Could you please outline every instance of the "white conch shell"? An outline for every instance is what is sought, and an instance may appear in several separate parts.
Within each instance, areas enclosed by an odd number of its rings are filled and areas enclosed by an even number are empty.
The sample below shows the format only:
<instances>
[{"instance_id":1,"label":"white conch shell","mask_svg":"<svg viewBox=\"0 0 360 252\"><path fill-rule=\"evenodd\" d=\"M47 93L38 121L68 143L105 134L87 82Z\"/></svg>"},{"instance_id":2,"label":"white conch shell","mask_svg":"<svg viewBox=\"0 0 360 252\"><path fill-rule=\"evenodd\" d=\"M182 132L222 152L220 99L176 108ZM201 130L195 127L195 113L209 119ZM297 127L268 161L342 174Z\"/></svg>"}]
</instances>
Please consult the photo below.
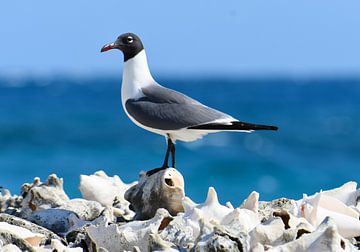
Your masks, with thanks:
<instances>
[{"instance_id":1,"label":"white conch shell","mask_svg":"<svg viewBox=\"0 0 360 252\"><path fill-rule=\"evenodd\" d=\"M119 197L123 198L125 191L129 189L129 188L134 185L138 182L133 182L128 184L124 183L117 175L110 177L103 171L98 171L91 175L80 175L80 182L79 189L84 199L96 201L105 206L112 206L114 202L115 197Z\"/></svg>"},{"instance_id":2,"label":"white conch shell","mask_svg":"<svg viewBox=\"0 0 360 252\"><path fill-rule=\"evenodd\" d=\"M69 201L69 197L68 197L63 189L63 178L58 178L56 174L50 174L43 184L37 176L31 184L27 183L23 184L21 190L24 197L22 203L21 214L22 218L27 218L34 211L44 209L57 207L62 205Z\"/></svg>"},{"instance_id":3,"label":"white conch shell","mask_svg":"<svg viewBox=\"0 0 360 252\"><path fill-rule=\"evenodd\" d=\"M234 210L226 206L221 205L218 200L217 193L213 187L209 187L207 197L205 202L201 204L194 204L191 208L192 202L188 199L184 200L183 203L185 211L185 216L195 221L199 221L199 218L204 218L208 221L215 221L220 224L224 217Z\"/></svg>"},{"instance_id":4,"label":"white conch shell","mask_svg":"<svg viewBox=\"0 0 360 252\"><path fill-rule=\"evenodd\" d=\"M233 222L239 224L240 217L248 218L246 211L251 212L250 215L256 214L250 210L242 209L234 209L221 205L218 200L217 194L214 188L210 186L205 202L200 204L194 203L190 198L186 197L182 201L184 212L177 215L161 233L162 238L166 240L177 241L174 243L185 248L187 244L194 242L201 235L207 234L212 232L215 225L220 225L221 222L231 230ZM244 219L241 223L248 228L248 225ZM249 218L253 218L253 216Z\"/></svg>"},{"instance_id":5,"label":"white conch shell","mask_svg":"<svg viewBox=\"0 0 360 252\"><path fill-rule=\"evenodd\" d=\"M301 216L307 219L312 225L316 227L328 216L332 217L338 228L339 233L346 238L351 238L360 235L360 226L359 215L356 211L351 208L347 206L342 202L336 198L330 197L322 192L316 194L312 197L304 198L300 204Z\"/></svg>"},{"instance_id":6,"label":"white conch shell","mask_svg":"<svg viewBox=\"0 0 360 252\"><path fill-rule=\"evenodd\" d=\"M352 205L356 205L356 201L358 197L360 194L360 190L357 190L357 183L352 181L346 183L339 187L331 190L322 191L321 193L327 196L330 196L339 200L348 206Z\"/></svg>"},{"instance_id":7,"label":"white conch shell","mask_svg":"<svg viewBox=\"0 0 360 252\"><path fill-rule=\"evenodd\" d=\"M270 220L265 223L257 225L250 233L250 236L251 244L255 244L260 243L264 245L270 245L272 246L280 244L284 242L284 233L285 229L283 221L279 218L275 218Z\"/></svg>"},{"instance_id":8,"label":"white conch shell","mask_svg":"<svg viewBox=\"0 0 360 252\"><path fill-rule=\"evenodd\" d=\"M120 208L112 208L114 215L119 216L125 217L126 219L130 219L135 215L129 208L130 203L124 199L124 195L127 190L138 182L133 182L128 184L124 183L117 175L110 177L103 171L98 171L91 175L80 175L80 182L79 189L84 199L98 202L102 205L106 207L112 207L116 199L117 203L116 206L120 206Z\"/></svg>"},{"instance_id":9,"label":"white conch shell","mask_svg":"<svg viewBox=\"0 0 360 252\"><path fill-rule=\"evenodd\" d=\"M231 212L227 215L225 216L221 222L221 225L224 225L227 229L232 231L232 233L237 234L240 232L244 233L248 233L252 230L258 225L260 224L260 220L258 214L250 210L246 209L236 208Z\"/></svg>"},{"instance_id":10,"label":"white conch shell","mask_svg":"<svg viewBox=\"0 0 360 252\"><path fill-rule=\"evenodd\" d=\"M300 238L282 245L272 248L266 251L273 252L284 252L303 251L309 252L332 251L336 252L339 251L349 252L352 251L356 251L352 245L350 244L348 240L342 238L337 231L336 224L332 221L330 217L326 217L324 220L314 232L307 234L302 235Z\"/></svg>"},{"instance_id":11,"label":"white conch shell","mask_svg":"<svg viewBox=\"0 0 360 252\"><path fill-rule=\"evenodd\" d=\"M160 226L165 218L169 218L170 216L168 212L164 209L159 209L156 214L152 219L144 221L135 221L129 222L121 226L114 224L101 223L99 226L92 225L86 228L88 234L90 238L96 245L97 249L101 248L105 248L109 251L132 251L136 245L141 251L149 251L149 241L151 234L155 234L158 233Z\"/></svg>"},{"instance_id":12,"label":"white conch shell","mask_svg":"<svg viewBox=\"0 0 360 252\"><path fill-rule=\"evenodd\" d=\"M188 218L184 218L184 214L183 213L179 213L160 234L161 238L167 241L170 241L174 243L183 248L188 249L189 244L193 244L200 233L200 230L199 223L191 220Z\"/></svg>"}]
</instances>

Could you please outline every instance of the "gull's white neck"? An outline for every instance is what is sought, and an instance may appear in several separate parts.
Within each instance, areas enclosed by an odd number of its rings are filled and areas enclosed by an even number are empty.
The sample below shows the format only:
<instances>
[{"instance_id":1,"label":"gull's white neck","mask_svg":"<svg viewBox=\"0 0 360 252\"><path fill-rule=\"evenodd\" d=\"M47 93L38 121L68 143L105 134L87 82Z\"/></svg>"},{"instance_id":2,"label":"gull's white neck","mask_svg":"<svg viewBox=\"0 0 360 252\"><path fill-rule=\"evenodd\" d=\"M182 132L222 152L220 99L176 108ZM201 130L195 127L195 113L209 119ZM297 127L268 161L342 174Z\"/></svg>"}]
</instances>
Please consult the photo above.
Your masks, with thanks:
<instances>
[{"instance_id":1,"label":"gull's white neck","mask_svg":"<svg viewBox=\"0 0 360 252\"><path fill-rule=\"evenodd\" d=\"M154 84L155 82L151 74L148 66L147 61L145 50L143 50L134 57L128 60L124 63L123 70L122 87L121 91L122 95L122 103L126 102L127 99L135 98L135 99L142 95L141 88Z\"/></svg>"}]
</instances>

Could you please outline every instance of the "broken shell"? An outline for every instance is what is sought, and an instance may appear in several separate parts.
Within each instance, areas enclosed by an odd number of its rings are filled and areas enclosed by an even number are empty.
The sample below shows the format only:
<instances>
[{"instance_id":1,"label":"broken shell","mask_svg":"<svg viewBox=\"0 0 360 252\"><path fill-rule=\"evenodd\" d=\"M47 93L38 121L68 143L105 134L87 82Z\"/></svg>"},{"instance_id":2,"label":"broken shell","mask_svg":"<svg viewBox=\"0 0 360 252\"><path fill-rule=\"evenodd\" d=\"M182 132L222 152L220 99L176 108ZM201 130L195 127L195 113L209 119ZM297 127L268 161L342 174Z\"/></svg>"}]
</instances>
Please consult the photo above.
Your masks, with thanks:
<instances>
[{"instance_id":1,"label":"broken shell","mask_svg":"<svg viewBox=\"0 0 360 252\"><path fill-rule=\"evenodd\" d=\"M317 252L322 251L356 251L352 245L347 240L342 238L337 231L336 224L332 221L330 217L326 217L324 220L314 232L302 235L299 239L293 241L268 250L269 252L282 251L284 252L299 251Z\"/></svg>"},{"instance_id":2,"label":"broken shell","mask_svg":"<svg viewBox=\"0 0 360 252\"><path fill-rule=\"evenodd\" d=\"M7 223L13 225L22 227L32 232L33 233L38 233L44 235L45 238L46 236L46 243L50 242L52 238L53 239L62 240L59 236L47 229L43 227L31 222L15 216L3 213L1 213L0 216L0 223L6 222Z\"/></svg>"},{"instance_id":3,"label":"broken shell","mask_svg":"<svg viewBox=\"0 0 360 252\"><path fill-rule=\"evenodd\" d=\"M121 226L114 224L100 223L100 225L91 225L86 228L88 234L90 238L96 246L97 249L101 248L105 248L109 251L132 251L136 245L141 251L149 251L149 244L152 239L151 236L153 234L157 234L164 220L165 219L170 217L169 213L164 209L159 209L156 214L153 218L145 221L135 221L129 222Z\"/></svg>"},{"instance_id":4,"label":"broken shell","mask_svg":"<svg viewBox=\"0 0 360 252\"><path fill-rule=\"evenodd\" d=\"M133 182L128 184L124 183L118 176L109 177L104 171L98 171L91 175L80 175L80 182L79 189L84 199L99 202L102 206L109 207L114 207L113 213L118 217L122 217L126 219L133 219L134 214L129 208L129 202L124 199L124 194L130 187L134 186L138 182Z\"/></svg>"},{"instance_id":5,"label":"broken shell","mask_svg":"<svg viewBox=\"0 0 360 252\"><path fill-rule=\"evenodd\" d=\"M314 195L310 197L306 197L301 201L300 206L301 211L300 212L302 217L306 218L313 226L317 227L326 217L330 216L336 224L338 228L339 233L346 238L350 238L360 236L360 225L359 216L358 212L347 206L342 202L336 198L331 197L326 195L321 192Z\"/></svg>"},{"instance_id":6,"label":"broken shell","mask_svg":"<svg viewBox=\"0 0 360 252\"><path fill-rule=\"evenodd\" d=\"M127 190L125 194L125 199L131 203L131 207L136 213L135 219L142 220L152 218L159 208L164 208L168 210L170 214L174 216L180 212L184 211L182 200L184 197L184 180L181 174L175 168L169 168L167 169L161 170L149 176L145 174L141 174L139 183Z\"/></svg>"},{"instance_id":7,"label":"broken shell","mask_svg":"<svg viewBox=\"0 0 360 252\"><path fill-rule=\"evenodd\" d=\"M21 191L24 198L22 202L21 215L23 218L27 218L34 211L42 209L52 208L60 206L69 201L69 197L66 194L63 189L63 179L58 177L54 174L48 176L47 180L43 183L41 183L39 178L35 178L33 184L23 184Z\"/></svg>"},{"instance_id":8,"label":"broken shell","mask_svg":"<svg viewBox=\"0 0 360 252\"><path fill-rule=\"evenodd\" d=\"M321 191L322 194L328 196L335 198L339 200L348 206L352 205L356 206L357 200L360 195L360 190L357 190L357 183L352 181L348 182L337 188L329 190Z\"/></svg>"},{"instance_id":9,"label":"broken shell","mask_svg":"<svg viewBox=\"0 0 360 252\"><path fill-rule=\"evenodd\" d=\"M34 233L25 228L9 224L5 222L0 222L0 233L12 234L12 235L24 240L32 246L34 247L38 247L45 237L44 235L38 233Z\"/></svg>"}]
</instances>

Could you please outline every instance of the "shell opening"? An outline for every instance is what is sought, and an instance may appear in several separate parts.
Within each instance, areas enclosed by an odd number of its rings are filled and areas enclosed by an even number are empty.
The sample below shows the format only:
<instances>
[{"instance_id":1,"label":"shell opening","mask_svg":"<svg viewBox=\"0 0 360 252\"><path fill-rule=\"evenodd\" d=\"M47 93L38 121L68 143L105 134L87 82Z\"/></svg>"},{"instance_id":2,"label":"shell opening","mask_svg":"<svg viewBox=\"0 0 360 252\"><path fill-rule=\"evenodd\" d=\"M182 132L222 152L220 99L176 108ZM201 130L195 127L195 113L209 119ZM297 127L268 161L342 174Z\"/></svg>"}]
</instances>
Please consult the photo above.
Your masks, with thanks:
<instances>
[{"instance_id":1,"label":"shell opening","mask_svg":"<svg viewBox=\"0 0 360 252\"><path fill-rule=\"evenodd\" d=\"M174 187L174 183L172 179L168 178L165 178L165 182L168 186L173 187Z\"/></svg>"}]
</instances>

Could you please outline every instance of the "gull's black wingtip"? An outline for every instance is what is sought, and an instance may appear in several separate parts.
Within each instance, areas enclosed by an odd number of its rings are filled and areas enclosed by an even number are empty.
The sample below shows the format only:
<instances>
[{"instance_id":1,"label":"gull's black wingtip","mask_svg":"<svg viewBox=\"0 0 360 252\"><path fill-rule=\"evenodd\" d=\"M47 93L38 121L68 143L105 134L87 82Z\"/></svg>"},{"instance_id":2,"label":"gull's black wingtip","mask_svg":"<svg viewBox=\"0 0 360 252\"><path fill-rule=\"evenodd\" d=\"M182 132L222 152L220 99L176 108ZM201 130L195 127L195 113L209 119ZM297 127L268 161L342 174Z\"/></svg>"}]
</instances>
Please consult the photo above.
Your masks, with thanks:
<instances>
[{"instance_id":1,"label":"gull's black wingtip","mask_svg":"<svg viewBox=\"0 0 360 252\"><path fill-rule=\"evenodd\" d=\"M271 130L276 131L278 130L278 126L264 125L255 124L243 122L238 121L240 122L232 122L232 123L235 127L239 129L258 130Z\"/></svg>"},{"instance_id":2,"label":"gull's black wingtip","mask_svg":"<svg viewBox=\"0 0 360 252\"><path fill-rule=\"evenodd\" d=\"M235 130L233 131L240 130L246 131L261 130L271 130L275 131L279 130L277 126L263 125L249 123L245 122L238 121L234 121L230 124L212 123L199 125L190 127L187 129L207 130L223 130L230 131Z\"/></svg>"},{"instance_id":3,"label":"gull's black wingtip","mask_svg":"<svg viewBox=\"0 0 360 252\"><path fill-rule=\"evenodd\" d=\"M279 128L276 126L268 126L270 131L271 130L277 131Z\"/></svg>"}]
</instances>

